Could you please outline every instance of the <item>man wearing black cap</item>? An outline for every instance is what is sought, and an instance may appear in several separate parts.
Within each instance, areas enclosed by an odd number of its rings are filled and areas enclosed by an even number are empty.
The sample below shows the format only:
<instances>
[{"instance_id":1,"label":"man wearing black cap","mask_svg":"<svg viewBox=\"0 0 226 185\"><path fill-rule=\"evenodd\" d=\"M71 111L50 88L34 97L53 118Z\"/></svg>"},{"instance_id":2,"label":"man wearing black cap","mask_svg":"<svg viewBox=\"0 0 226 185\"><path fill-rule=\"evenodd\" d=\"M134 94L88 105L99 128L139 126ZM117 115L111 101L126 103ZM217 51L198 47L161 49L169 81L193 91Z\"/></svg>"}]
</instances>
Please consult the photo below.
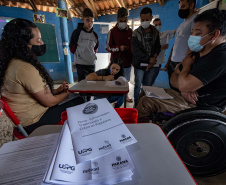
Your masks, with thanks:
<instances>
[{"instance_id":1,"label":"man wearing black cap","mask_svg":"<svg viewBox=\"0 0 226 185\"><path fill-rule=\"evenodd\" d=\"M112 28L109 32L107 37L106 50L111 53L111 61L116 58L121 58L123 62L124 68L124 75L128 82L129 81L130 81L131 68L132 60L132 50L131 46L132 38L132 29L127 25L129 12L126 8L122 7L118 9L117 18L117 23L114 28ZM134 102L128 96L127 98L127 102Z\"/></svg>"}]
</instances>

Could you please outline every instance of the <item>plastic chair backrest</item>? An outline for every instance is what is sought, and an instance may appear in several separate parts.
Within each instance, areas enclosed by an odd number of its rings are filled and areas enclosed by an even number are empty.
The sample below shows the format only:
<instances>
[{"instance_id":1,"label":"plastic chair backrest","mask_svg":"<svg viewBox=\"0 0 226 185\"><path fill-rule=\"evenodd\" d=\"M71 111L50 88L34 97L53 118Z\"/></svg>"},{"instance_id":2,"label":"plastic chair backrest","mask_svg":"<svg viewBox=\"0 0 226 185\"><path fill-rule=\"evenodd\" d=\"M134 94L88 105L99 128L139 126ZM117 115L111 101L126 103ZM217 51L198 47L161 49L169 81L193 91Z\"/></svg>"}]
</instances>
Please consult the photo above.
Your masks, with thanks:
<instances>
[{"instance_id":1,"label":"plastic chair backrest","mask_svg":"<svg viewBox=\"0 0 226 185\"><path fill-rule=\"evenodd\" d=\"M4 100L0 99L0 108L2 108L8 118L10 118L13 123L18 127L21 132L20 134L17 130L14 129L13 133L16 138L21 139L22 139L28 136L28 135L21 125L19 120L18 119L12 111L8 105Z\"/></svg>"},{"instance_id":2,"label":"plastic chair backrest","mask_svg":"<svg viewBox=\"0 0 226 185\"><path fill-rule=\"evenodd\" d=\"M20 122L14 114L8 105L4 100L0 99L0 109L1 107L7 116L8 117L9 117L16 126L20 124Z\"/></svg>"},{"instance_id":3,"label":"plastic chair backrest","mask_svg":"<svg viewBox=\"0 0 226 185\"><path fill-rule=\"evenodd\" d=\"M138 115L138 111L136 109L132 108L115 108L115 110L118 114L125 124L130 123L137 123ZM67 119L67 112L65 111L61 113L61 122L64 123L64 121L68 120Z\"/></svg>"},{"instance_id":4,"label":"plastic chair backrest","mask_svg":"<svg viewBox=\"0 0 226 185\"><path fill-rule=\"evenodd\" d=\"M138 111L136 109L132 108L115 108L115 110L118 114L125 124L132 123L137 123L138 115Z\"/></svg>"}]
</instances>

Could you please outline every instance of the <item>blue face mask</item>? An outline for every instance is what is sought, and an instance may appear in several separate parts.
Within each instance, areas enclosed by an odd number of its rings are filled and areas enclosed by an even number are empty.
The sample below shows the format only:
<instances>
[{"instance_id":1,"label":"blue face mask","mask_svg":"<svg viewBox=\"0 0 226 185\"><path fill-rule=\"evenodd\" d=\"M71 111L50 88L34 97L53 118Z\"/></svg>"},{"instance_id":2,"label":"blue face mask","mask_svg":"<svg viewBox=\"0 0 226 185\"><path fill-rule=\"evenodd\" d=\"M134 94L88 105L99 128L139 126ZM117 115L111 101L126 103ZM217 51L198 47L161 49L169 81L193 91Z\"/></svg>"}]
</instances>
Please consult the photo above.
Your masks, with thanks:
<instances>
[{"instance_id":1,"label":"blue face mask","mask_svg":"<svg viewBox=\"0 0 226 185\"><path fill-rule=\"evenodd\" d=\"M211 42L213 40L211 40L205 44L204 45L200 45L200 40L208 35L212 33L211 31L210 33L209 33L206 35L202 37L200 36L196 36L190 35L189 39L188 40L188 46L190 50L196 52L200 51L203 47L204 46Z\"/></svg>"},{"instance_id":2,"label":"blue face mask","mask_svg":"<svg viewBox=\"0 0 226 185\"><path fill-rule=\"evenodd\" d=\"M156 26L155 28L160 32L162 27L163 26Z\"/></svg>"}]
</instances>

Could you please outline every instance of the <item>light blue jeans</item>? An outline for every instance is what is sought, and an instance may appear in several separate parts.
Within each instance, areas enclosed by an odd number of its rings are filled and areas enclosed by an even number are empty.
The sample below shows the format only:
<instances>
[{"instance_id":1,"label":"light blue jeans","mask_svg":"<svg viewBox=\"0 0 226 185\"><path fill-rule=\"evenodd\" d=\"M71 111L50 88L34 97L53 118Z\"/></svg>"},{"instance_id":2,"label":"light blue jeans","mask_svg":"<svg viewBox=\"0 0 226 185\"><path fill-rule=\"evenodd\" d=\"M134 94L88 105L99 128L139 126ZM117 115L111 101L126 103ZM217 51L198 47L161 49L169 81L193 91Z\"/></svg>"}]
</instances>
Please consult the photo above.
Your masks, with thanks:
<instances>
[{"instance_id":1,"label":"light blue jeans","mask_svg":"<svg viewBox=\"0 0 226 185\"><path fill-rule=\"evenodd\" d=\"M124 76L128 82L130 81L131 69L131 67L127 67L129 68L124 68Z\"/></svg>"},{"instance_id":2,"label":"light blue jeans","mask_svg":"<svg viewBox=\"0 0 226 185\"><path fill-rule=\"evenodd\" d=\"M159 71L161 67L161 65L158 67L153 67L146 71L147 70L142 70L134 68L135 79L134 92L134 102L137 103L138 103L139 96L141 89L141 85L146 86L152 86L154 84L155 80L157 77L159 73Z\"/></svg>"},{"instance_id":3,"label":"light blue jeans","mask_svg":"<svg viewBox=\"0 0 226 185\"><path fill-rule=\"evenodd\" d=\"M128 82L130 81L131 71L131 67L127 68L124 68L124 76ZM128 94L126 94L126 97L128 97Z\"/></svg>"}]
</instances>

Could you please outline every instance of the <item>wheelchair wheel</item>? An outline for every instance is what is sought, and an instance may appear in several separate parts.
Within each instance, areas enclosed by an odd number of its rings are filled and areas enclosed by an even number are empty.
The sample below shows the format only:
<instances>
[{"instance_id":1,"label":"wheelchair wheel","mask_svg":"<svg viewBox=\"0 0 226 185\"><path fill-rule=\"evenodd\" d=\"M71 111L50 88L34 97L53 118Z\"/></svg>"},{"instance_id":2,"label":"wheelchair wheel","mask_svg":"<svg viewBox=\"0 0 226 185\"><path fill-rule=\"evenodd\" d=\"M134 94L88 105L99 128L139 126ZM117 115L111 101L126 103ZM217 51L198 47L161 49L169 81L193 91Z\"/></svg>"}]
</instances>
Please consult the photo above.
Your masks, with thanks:
<instances>
[{"instance_id":1,"label":"wheelchair wheel","mask_svg":"<svg viewBox=\"0 0 226 185\"><path fill-rule=\"evenodd\" d=\"M196 110L177 115L171 119L163 126L163 130L167 136L177 152L191 173L195 176L209 176L216 175L225 171L226 169L226 116L218 112L206 110Z\"/></svg>"}]
</instances>

